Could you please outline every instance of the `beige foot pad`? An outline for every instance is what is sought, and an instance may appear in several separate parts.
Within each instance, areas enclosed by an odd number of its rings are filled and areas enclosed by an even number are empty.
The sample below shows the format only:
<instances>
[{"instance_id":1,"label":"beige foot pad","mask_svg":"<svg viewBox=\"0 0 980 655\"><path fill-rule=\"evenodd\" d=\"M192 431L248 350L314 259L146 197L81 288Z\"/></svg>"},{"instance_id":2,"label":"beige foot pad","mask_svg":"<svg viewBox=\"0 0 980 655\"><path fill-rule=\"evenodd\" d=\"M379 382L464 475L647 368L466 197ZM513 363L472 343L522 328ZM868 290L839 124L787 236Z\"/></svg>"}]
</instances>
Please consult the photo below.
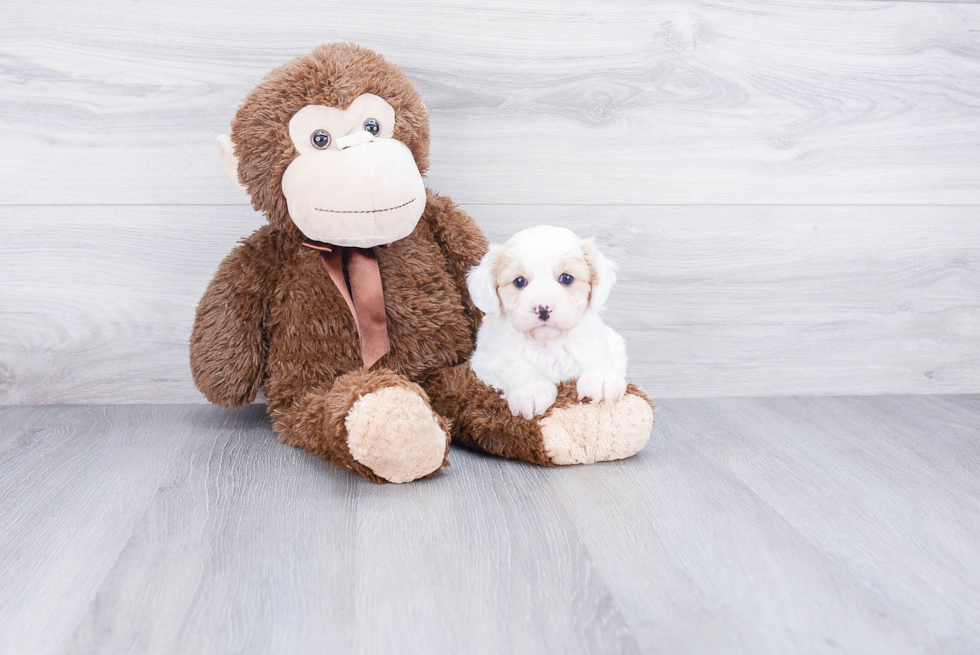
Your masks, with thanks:
<instances>
[{"instance_id":1,"label":"beige foot pad","mask_svg":"<svg viewBox=\"0 0 980 655\"><path fill-rule=\"evenodd\" d=\"M439 425L432 411L423 399L414 391L400 387L389 387L379 391L364 395L352 406L345 419L349 451L354 459L369 468L377 475L393 483L407 482L426 476L441 467L446 450L448 436Z\"/></svg>"},{"instance_id":2,"label":"beige foot pad","mask_svg":"<svg viewBox=\"0 0 980 655\"><path fill-rule=\"evenodd\" d=\"M611 406L605 402L574 404L555 411L540 422L544 450L553 463L561 465L583 464L627 458L637 453L648 442L653 426L653 409L644 399L632 394L628 394Z\"/></svg>"}]
</instances>

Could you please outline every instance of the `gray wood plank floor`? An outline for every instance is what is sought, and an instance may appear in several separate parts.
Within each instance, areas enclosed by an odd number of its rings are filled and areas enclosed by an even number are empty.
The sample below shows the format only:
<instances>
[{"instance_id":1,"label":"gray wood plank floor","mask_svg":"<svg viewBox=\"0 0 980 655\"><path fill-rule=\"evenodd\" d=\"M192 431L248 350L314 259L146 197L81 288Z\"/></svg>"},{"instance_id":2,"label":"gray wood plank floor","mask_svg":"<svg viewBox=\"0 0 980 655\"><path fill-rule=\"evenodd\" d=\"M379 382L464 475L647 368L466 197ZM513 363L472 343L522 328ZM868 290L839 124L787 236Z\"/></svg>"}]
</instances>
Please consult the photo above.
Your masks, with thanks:
<instances>
[{"instance_id":1,"label":"gray wood plank floor","mask_svg":"<svg viewBox=\"0 0 980 655\"><path fill-rule=\"evenodd\" d=\"M660 402L654 439L640 455L624 462L548 470L454 448L451 468L432 480L401 486L375 486L275 441L261 405L230 411L207 406L25 406L0 408L0 653L186 653L351 652L447 653L756 652L977 652L980 642L980 396L856 398L677 399Z\"/></svg>"}]
</instances>

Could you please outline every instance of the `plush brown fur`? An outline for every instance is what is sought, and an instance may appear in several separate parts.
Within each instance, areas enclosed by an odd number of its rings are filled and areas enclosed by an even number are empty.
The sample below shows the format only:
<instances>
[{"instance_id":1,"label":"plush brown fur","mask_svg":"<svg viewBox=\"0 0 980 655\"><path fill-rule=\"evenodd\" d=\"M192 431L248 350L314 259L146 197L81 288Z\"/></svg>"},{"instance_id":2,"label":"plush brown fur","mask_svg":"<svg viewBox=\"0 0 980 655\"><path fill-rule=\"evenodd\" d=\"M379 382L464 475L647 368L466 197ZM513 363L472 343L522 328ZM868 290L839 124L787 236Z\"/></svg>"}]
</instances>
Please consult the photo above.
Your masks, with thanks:
<instances>
[{"instance_id":1,"label":"plush brown fur","mask_svg":"<svg viewBox=\"0 0 980 655\"><path fill-rule=\"evenodd\" d=\"M350 456L344 419L360 396L394 385L417 393L439 415L439 425L463 444L503 456L550 466L543 449L538 422L512 416L498 393L477 380L467 365L481 317L468 295L465 274L486 253L487 241L471 219L448 199L429 192L423 216L412 235L375 251L383 283L391 351L369 370L363 370L357 333L351 313L321 264L318 253L302 246L302 235L290 219L280 185L283 172L296 155L287 130L290 116L308 103L346 108L359 94L373 93L387 100L396 109L395 137L409 146L421 171L428 168L428 118L420 97L403 72L369 50L343 43L320 47L272 72L247 96L236 116L231 137L239 160L238 177L250 193L254 207L265 214L270 224L252 234L223 261L198 307L191 343L191 366L195 382L211 402L231 407L251 402L264 384L270 413L278 437L378 483L384 480ZM560 389L556 409L575 402L574 385Z\"/></svg>"}]
</instances>

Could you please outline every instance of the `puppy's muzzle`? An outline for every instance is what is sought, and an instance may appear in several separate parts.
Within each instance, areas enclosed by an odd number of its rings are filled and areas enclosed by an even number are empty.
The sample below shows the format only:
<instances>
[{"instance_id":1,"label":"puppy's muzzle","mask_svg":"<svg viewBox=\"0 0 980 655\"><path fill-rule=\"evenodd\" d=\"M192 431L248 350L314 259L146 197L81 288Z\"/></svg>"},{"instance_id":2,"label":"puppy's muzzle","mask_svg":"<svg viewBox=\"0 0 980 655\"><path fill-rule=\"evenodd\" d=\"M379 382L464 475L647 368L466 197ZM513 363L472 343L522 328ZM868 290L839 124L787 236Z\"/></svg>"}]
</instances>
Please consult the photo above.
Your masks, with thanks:
<instances>
[{"instance_id":1,"label":"puppy's muzzle","mask_svg":"<svg viewBox=\"0 0 980 655\"><path fill-rule=\"evenodd\" d=\"M537 313L538 317L541 321L546 321L550 318L550 314L552 310L548 307L543 305L537 307L534 311Z\"/></svg>"}]
</instances>

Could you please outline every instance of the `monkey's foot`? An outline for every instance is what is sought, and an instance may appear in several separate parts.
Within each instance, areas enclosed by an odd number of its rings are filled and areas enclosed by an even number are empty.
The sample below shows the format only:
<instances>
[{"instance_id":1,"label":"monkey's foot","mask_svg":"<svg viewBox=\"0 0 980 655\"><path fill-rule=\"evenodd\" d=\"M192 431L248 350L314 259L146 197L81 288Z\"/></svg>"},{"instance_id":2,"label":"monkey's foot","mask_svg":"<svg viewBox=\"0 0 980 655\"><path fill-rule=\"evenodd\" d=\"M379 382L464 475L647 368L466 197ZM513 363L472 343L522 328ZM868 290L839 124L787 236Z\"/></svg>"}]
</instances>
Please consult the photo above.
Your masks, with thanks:
<instances>
[{"instance_id":1,"label":"monkey's foot","mask_svg":"<svg viewBox=\"0 0 980 655\"><path fill-rule=\"evenodd\" d=\"M644 397L628 393L613 405L605 402L593 403L576 403L557 409L540 421L540 426L544 451L554 464L563 465L593 463L627 458L637 453L649 440L653 425L653 407Z\"/></svg>"},{"instance_id":2,"label":"monkey's foot","mask_svg":"<svg viewBox=\"0 0 980 655\"><path fill-rule=\"evenodd\" d=\"M440 418L434 414L424 399L411 389L393 386L363 396L354 403L345 418L348 448L352 457L383 479L395 483L408 482L433 473L443 465L449 444L449 437Z\"/></svg>"}]
</instances>

